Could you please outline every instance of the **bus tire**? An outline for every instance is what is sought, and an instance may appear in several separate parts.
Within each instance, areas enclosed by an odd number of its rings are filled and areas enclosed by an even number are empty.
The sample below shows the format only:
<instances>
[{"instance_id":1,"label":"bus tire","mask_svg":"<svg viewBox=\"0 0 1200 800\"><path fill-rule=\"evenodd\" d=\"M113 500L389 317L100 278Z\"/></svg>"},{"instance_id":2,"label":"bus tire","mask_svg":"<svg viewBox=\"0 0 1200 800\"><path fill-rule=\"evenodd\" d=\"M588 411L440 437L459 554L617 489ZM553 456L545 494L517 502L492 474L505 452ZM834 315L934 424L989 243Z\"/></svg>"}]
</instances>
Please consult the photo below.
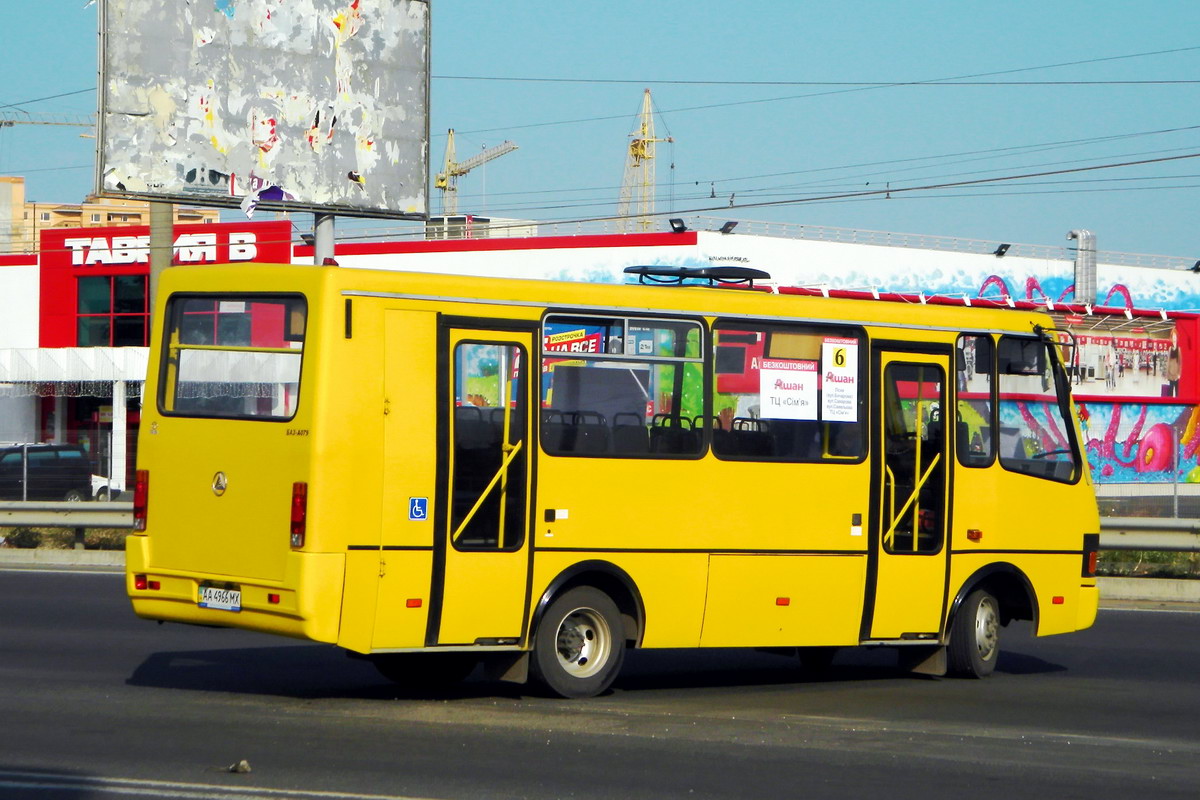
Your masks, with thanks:
<instances>
[{"instance_id":1,"label":"bus tire","mask_svg":"<svg viewBox=\"0 0 1200 800\"><path fill-rule=\"evenodd\" d=\"M982 678L991 674L995 668L1000 650L999 641L1001 620L999 605L995 597L983 589L976 589L969 594L957 612L953 621L948 649L949 671L955 675L972 678Z\"/></svg>"},{"instance_id":2,"label":"bus tire","mask_svg":"<svg viewBox=\"0 0 1200 800\"><path fill-rule=\"evenodd\" d=\"M536 632L531 666L535 677L549 692L564 698L580 698L596 696L605 691L616 678L624 658L625 645L622 620L618 608L607 594L590 586L580 586L569 590L551 602L542 616Z\"/></svg>"}]
</instances>

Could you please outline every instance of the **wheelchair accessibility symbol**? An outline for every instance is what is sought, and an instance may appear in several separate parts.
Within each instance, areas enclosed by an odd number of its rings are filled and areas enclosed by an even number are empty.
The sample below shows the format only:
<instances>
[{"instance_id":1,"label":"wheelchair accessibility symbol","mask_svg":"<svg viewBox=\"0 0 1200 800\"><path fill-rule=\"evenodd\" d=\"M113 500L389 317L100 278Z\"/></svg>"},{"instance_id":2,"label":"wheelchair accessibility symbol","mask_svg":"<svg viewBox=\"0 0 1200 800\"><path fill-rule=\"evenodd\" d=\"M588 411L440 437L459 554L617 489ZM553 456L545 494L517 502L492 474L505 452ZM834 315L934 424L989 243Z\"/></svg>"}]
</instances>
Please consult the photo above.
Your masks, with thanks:
<instances>
[{"instance_id":1,"label":"wheelchair accessibility symbol","mask_svg":"<svg viewBox=\"0 0 1200 800\"><path fill-rule=\"evenodd\" d=\"M408 501L410 502L409 521L425 521L427 517L428 498L424 497L413 497Z\"/></svg>"}]
</instances>

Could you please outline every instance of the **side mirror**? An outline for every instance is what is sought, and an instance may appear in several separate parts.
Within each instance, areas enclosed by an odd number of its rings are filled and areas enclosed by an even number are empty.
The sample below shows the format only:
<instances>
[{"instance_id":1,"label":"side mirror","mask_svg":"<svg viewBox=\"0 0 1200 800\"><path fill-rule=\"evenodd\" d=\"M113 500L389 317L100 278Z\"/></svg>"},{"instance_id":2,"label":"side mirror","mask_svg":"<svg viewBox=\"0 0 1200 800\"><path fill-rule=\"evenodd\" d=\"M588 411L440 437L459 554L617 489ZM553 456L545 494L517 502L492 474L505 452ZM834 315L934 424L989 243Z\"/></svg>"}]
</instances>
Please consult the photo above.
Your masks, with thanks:
<instances>
[{"instance_id":1,"label":"side mirror","mask_svg":"<svg viewBox=\"0 0 1200 800\"><path fill-rule=\"evenodd\" d=\"M1011 337L1003 337L999 343L998 370L1000 374L1035 376L1045 374L1046 345L1040 340Z\"/></svg>"}]
</instances>

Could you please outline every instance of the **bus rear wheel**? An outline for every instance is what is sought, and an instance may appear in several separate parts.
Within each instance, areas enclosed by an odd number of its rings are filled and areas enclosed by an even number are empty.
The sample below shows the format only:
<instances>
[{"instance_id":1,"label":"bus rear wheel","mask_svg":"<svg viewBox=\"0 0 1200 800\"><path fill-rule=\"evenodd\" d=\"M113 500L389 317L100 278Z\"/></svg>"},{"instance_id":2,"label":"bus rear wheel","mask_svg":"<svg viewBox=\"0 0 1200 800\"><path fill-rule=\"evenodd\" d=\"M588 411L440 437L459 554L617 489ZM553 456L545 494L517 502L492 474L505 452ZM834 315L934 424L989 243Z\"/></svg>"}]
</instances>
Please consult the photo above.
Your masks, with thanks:
<instances>
[{"instance_id":1,"label":"bus rear wheel","mask_svg":"<svg viewBox=\"0 0 1200 800\"><path fill-rule=\"evenodd\" d=\"M623 662L625 645L621 616L615 604L607 594L592 587L585 586L572 589L555 599L547 608L537 628L531 665L536 679L552 693L565 698L579 698L595 696L605 691L615 679Z\"/></svg>"},{"instance_id":2,"label":"bus rear wheel","mask_svg":"<svg viewBox=\"0 0 1200 800\"><path fill-rule=\"evenodd\" d=\"M950 673L964 677L977 678L985 677L994 671L1000 650L999 643L1001 620L998 600L984 589L977 589L969 594L955 616L947 652Z\"/></svg>"}]
</instances>

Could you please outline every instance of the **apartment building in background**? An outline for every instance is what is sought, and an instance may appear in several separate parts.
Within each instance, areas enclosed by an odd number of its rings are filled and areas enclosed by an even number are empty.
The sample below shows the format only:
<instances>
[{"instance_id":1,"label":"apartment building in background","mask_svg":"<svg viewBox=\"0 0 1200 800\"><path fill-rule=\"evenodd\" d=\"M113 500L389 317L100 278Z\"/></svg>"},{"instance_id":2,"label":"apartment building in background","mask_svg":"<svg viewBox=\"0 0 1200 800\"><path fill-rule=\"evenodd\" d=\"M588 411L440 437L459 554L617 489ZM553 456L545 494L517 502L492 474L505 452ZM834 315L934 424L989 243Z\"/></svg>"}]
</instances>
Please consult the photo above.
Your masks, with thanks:
<instances>
[{"instance_id":1,"label":"apartment building in background","mask_svg":"<svg viewBox=\"0 0 1200 800\"><path fill-rule=\"evenodd\" d=\"M65 228L92 228L149 224L149 202L136 200L103 198L90 195L78 204L67 203L27 201L24 178L17 176L0 176L0 254L37 253L41 231ZM197 208L174 205L174 224L211 224L219 221L219 210L212 208Z\"/></svg>"}]
</instances>

